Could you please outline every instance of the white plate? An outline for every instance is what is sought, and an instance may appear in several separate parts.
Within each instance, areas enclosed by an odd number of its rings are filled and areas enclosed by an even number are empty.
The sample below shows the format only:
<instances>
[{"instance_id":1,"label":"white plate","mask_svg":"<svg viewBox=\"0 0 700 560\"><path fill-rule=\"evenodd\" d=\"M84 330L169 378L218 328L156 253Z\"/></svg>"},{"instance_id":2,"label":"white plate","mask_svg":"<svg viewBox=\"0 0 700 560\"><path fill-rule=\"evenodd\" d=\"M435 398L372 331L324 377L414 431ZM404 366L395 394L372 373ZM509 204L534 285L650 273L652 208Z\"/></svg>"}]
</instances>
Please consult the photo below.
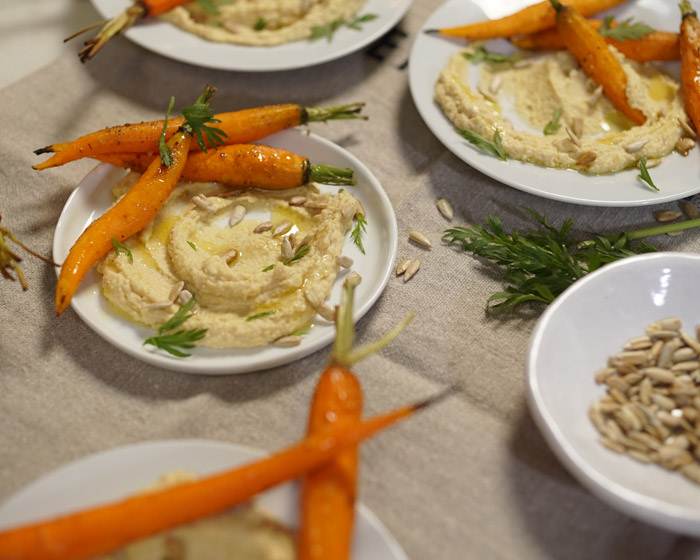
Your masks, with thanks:
<instances>
[{"instance_id":1,"label":"white plate","mask_svg":"<svg viewBox=\"0 0 700 560\"><path fill-rule=\"evenodd\" d=\"M175 471L184 471L203 476L227 469L263 457L265 453L233 444L204 440L166 440L134 444L91 455L64 466L42 477L21 490L0 506L0 527L6 528L121 499L150 486L164 474ZM359 560L408 560L400 546L383 525L369 509L358 504L352 558ZM298 524L296 485L291 483L261 494L255 503L283 524L295 528Z\"/></svg>"},{"instance_id":2,"label":"white plate","mask_svg":"<svg viewBox=\"0 0 700 560\"><path fill-rule=\"evenodd\" d=\"M216 69L257 72L288 70L316 65L343 57L365 47L393 28L403 18L413 0L368 0L357 14L376 14L378 18L362 25L362 30L353 30L345 27L339 28L330 42L324 39L315 41L304 40L271 47L259 47L211 42L183 30L165 21L152 21L138 24L126 31L125 35L140 46L169 58L195 65ZM99 13L106 18L113 17L131 4L131 0L91 0Z\"/></svg>"},{"instance_id":3,"label":"white plate","mask_svg":"<svg viewBox=\"0 0 700 560\"><path fill-rule=\"evenodd\" d=\"M441 142L458 157L481 172L505 184L541 197L578 204L600 206L639 206L657 204L680 199L700 192L700 150L695 150L686 158L674 153L667 157L660 166L652 170L652 175L661 192L654 193L637 180L638 170L631 170L608 176L587 176L574 171L549 169L512 160L504 162L479 152L459 135L434 101L434 87L439 75L451 56L466 45L463 41L453 41L419 32L413 47L410 59L410 86L414 101L424 121ZM534 2L531 0L514 0L502 9L499 3L483 0L449 0L433 13L422 29L450 26L506 15ZM677 30L680 20L677 3L664 0L630 0L620 9L610 12L620 18L633 17L663 30ZM489 47L505 52L513 48L505 41L491 41ZM668 72L678 73L677 65L667 65ZM475 82L478 72L471 72Z\"/></svg>"},{"instance_id":4,"label":"white plate","mask_svg":"<svg viewBox=\"0 0 700 560\"><path fill-rule=\"evenodd\" d=\"M600 444L598 435L588 418L587 409L605 394L604 388L595 384L594 374L606 364L609 356L620 351L627 340L643 334L646 326L659 319L673 316L681 318L685 329L692 334L700 321L700 301L697 296L697 279L700 274L700 256L675 253L659 253L630 258L609 265L577 282L553 303L541 318L533 334L528 360L529 400L531 412L551 447L568 469L597 496L627 514L671 531L700 536L700 486L689 482L680 473L670 472L656 465L644 465L631 458L609 451Z\"/></svg>"},{"instance_id":5,"label":"white plate","mask_svg":"<svg viewBox=\"0 0 700 560\"><path fill-rule=\"evenodd\" d=\"M96 333L125 352L152 365L183 372L199 374L226 374L250 372L278 366L300 359L331 343L334 338L334 326L328 323L316 324L300 345L292 348L269 347L238 350L217 350L195 347L190 358L181 359L175 358L149 347L143 346L143 342L153 331L129 322L110 311L104 298L100 293L97 274L93 271L86 277L70 305ZM356 293L356 319L361 318L371 307L380 295L389 279L397 248L397 222L392 206L380 183L362 163L346 150L314 134L307 135L297 130L290 130L265 138L265 144L284 148L306 156L313 162L354 168L358 185L348 188L364 205L368 223L364 238L366 255L362 254L348 237L343 253L354 260L353 269L364 278ZM123 176L123 170L102 163L85 177L68 199L57 224L54 236L53 255L56 262L63 262L71 246L87 226L112 205L111 187ZM339 303L343 274L339 274L330 299L331 305ZM337 186L322 186L323 192L337 192Z\"/></svg>"}]
</instances>

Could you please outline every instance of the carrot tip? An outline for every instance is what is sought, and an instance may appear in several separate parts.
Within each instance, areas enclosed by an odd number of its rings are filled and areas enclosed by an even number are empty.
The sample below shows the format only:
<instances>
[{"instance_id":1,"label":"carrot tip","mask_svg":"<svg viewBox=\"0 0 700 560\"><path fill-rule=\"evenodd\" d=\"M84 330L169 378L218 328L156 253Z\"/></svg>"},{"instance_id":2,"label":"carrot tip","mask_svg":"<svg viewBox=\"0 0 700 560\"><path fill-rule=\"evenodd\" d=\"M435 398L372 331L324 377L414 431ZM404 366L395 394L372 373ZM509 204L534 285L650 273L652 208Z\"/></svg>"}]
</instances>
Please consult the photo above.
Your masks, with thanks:
<instances>
[{"instance_id":1,"label":"carrot tip","mask_svg":"<svg viewBox=\"0 0 700 560\"><path fill-rule=\"evenodd\" d=\"M41 148L37 149L32 152L36 155L40 155L48 153L52 153L55 151L54 150L51 145Z\"/></svg>"},{"instance_id":2,"label":"carrot tip","mask_svg":"<svg viewBox=\"0 0 700 560\"><path fill-rule=\"evenodd\" d=\"M454 384L439 392L432 396L425 399L414 405L414 410L418 411L426 408L438 403L455 394L462 391L462 387L460 384Z\"/></svg>"},{"instance_id":3,"label":"carrot tip","mask_svg":"<svg viewBox=\"0 0 700 560\"><path fill-rule=\"evenodd\" d=\"M428 35L436 35L440 34L440 29L436 28L431 28L433 29L428 29L424 30L424 33Z\"/></svg>"}]
</instances>

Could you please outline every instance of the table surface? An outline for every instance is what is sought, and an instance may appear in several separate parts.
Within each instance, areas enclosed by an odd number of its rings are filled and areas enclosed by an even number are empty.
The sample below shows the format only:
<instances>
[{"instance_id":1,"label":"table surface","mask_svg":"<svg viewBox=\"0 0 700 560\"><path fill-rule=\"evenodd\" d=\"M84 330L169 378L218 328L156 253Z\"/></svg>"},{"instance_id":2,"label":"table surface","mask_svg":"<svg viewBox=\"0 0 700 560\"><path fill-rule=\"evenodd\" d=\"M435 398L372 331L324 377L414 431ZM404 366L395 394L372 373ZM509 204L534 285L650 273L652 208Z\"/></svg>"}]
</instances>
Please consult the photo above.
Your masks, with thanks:
<instances>
[{"instance_id":1,"label":"table surface","mask_svg":"<svg viewBox=\"0 0 700 560\"><path fill-rule=\"evenodd\" d=\"M363 446L361 499L379 515L413 559L513 558L518 559L660 558L688 559L698 557L698 544L632 520L607 507L576 483L550 452L526 410L524 366L532 317L502 323L484 315L484 301L500 284L474 260L437 244L432 251L420 254L424 267L408 285L393 280L376 306L359 326L360 341L377 338L410 310L417 311L418 320L390 348L359 366L369 414L427 395L458 380L465 392ZM456 159L430 134L411 103L404 66L413 36L440 0L417 0L402 26L409 38L394 37L392 43L313 69L258 76L204 70L161 58L118 38L92 64L82 65L75 58L76 45L61 46L60 39L97 18L87 0L1 0L0 9L0 116L6 132L0 136L0 206L4 222L36 249L49 253L54 224L72 189L93 164L85 161L41 174L31 171L32 148L109 124L160 115L168 95L190 99L206 80L219 86L216 108L239 107L294 100L310 105L366 100L370 123L335 123L313 129L352 151L378 175L395 206L402 235L400 258L419 254L405 242L406 231L415 227L438 237L445 224L435 210L436 197L452 199L459 222L478 223L494 212L505 216L508 225L522 225L511 209L529 206L557 220L574 214L582 230L615 230L650 221L650 209L575 208L511 190L483 176ZM100 339L70 311L57 321L51 307L55 271L28 259L29 292L20 293L3 284L0 299L0 501L39 475L86 454L142 440L174 438L210 438L273 450L299 437L306 419L306 406L328 355L326 350L292 365L252 375L218 378L193 377L154 369L123 354ZM662 247L698 252L700 245L691 235L660 242ZM477 0L493 16L507 4ZM508 10L524 0L507 0Z\"/></svg>"}]
</instances>

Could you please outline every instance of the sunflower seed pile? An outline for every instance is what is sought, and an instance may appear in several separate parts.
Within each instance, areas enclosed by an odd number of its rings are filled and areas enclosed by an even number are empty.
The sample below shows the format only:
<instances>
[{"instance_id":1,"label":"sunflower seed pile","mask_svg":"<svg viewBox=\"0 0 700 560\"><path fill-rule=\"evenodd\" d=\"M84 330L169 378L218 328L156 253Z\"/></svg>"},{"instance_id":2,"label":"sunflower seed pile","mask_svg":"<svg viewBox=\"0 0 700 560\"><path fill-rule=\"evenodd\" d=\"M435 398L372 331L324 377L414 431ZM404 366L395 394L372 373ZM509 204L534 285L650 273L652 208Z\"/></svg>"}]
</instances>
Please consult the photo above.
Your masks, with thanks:
<instances>
[{"instance_id":1,"label":"sunflower seed pile","mask_svg":"<svg viewBox=\"0 0 700 560\"><path fill-rule=\"evenodd\" d=\"M596 382L607 386L607 394L590 408L589 417L601 436L601 443L610 450L627 455L643 463L653 463L670 470L678 471L692 481L700 484L700 345L698 341L699 327L694 337L683 331L681 321L675 317L651 323L644 335L629 341L622 351L609 359L608 366L596 374Z\"/></svg>"}]
</instances>

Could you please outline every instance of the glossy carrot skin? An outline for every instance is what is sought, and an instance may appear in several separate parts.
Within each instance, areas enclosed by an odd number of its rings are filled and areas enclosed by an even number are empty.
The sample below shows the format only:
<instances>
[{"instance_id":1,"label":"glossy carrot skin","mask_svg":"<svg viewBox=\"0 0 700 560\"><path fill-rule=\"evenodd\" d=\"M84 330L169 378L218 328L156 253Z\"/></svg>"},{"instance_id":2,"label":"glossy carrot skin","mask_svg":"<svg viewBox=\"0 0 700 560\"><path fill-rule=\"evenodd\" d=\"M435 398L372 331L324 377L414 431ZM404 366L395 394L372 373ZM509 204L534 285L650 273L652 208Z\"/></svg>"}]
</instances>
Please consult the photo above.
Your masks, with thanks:
<instances>
[{"instance_id":1,"label":"glossy carrot skin","mask_svg":"<svg viewBox=\"0 0 700 560\"><path fill-rule=\"evenodd\" d=\"M349 560L354 523L358 472L358 448L353 446L338 454L334 460L322 468L308 474L303 480L301 490L301 516L297 554L298 560ZM361 419L363 398L360 383L354 374L344 367L331 365L323 373L317 385L311 407L307 436L326 433L335 426L358 423Z\"/></svg>"},{"instance_id":2,"label":"glossy carrot skin","mask_svg":"<svg viewBox=\"0 0 700 560\"><path fill-rule=\"evenodd\" d=\"M489 20L456 27L439 29L439 34L448 37L462 38L473 41L512 37L518 35L536 33L555 26L555 12L548 0L546 0L506 17L494 20ZM566 0L566 4L573 7L584 16L591 16L597 13L608 10L622 4L625 0Z\"/></svg>"},{"instance_id":3,"label":"glossy carrot skin","mask_svg":"<svg viewBox=\"0 0 700 560\"><path fill-rule=\"evenodd\" d=\"M566 6L561 6L557 12L557 27L569 51L577 60L586 74L597 83L602 86L605 94L614 106L636 124L640 125L646 123L646 118L643 113L629 104L627 97L627 77L622 66L610 50L605 40L587 20L577 11Z\"/></svg>"},{"instance_id":4,"label":"glossy carrot skin","mask_svg":"<svg viewBox=\"0 0 700 560\"><path fill-rule=\"evenodd\" d=\"M183 170L182 178L193 182L216 182L237 188L257 188L275 190L280 190L298 187L308 183L310 166L308 159L287 150L252 144L238 144L209 150L205 152L191 153ZM152 154L134 153L104 154L97 156L100 161L141 172L147 167L154 157Z\"/></svg>"},{"instance_id":5,"label":"glossy carrot skin","mask_svg":"<svg viewBox=\"0 0 700 560\"><path fill-rule=\"evenodd\" d=\"M55 293L55 307L57 315L61 315L69 305L83 278L96 263L113 249L113 240L123 241L139 232L147 226L164 204L179 180L186 162L192 137L182 130L173 135L168 142L172 155L172 165L168 167L162 166L159 156L152 162L136 184L112 207L99 218L89 225L72 247L62 266Z\"/></svg>"},{"instance_id":6,"label":"glossy carrot skin","mask_svg":"<svg viewBox=\"0 0 700 560\"><path fill-rule=\"evenodd\" d=\"M686 112L696 130L700 130L700 23L694 11L686 11L683 16L681 27L681 80Z\"/></svg>"},{"instance_id":7,"label":"glossy carrot skin","mask_svg":"<svg viewBox=\"0 0 700 560\"><path fill-rule=\"evenodd\" d=\"M655 31L640 39L620 41L605 36L606 42L616 48L629 59L639 62L664 61L671 61L680 59L680 38L678 34L669 32ZM511 42L519 48L526 50L561 50L566 49L565 41L556 28L534 34L512 38ZM601 20L593 19L588 21L595 29L599 29L602 24Z\"/></svg>"},{"instance_id":8,"label":"glossy carrot skin","mask_svg":"<svg viewBox=\"0 0 700 560\"><path fill-rule=\"evenodd\" d=\"M178 6L183 5L191 0L138 0L137 3L141 3L145 7L147 16L157 16L167 12Z\"/></svg>"},{"instance_id":9,"label":"glossy carrot skin","mask_svg":"<svg viewBox=\"0 0 700 560\"><path fill-rule=\"evenodd\" d=\"M129 543L204 517L216 514L247 501L257 494L284 482L297 478L328 463L342 450L357 444L428 405L428 401L414 405L409 405L351 426L339 427L335 431L309 436L297 444L268 457L229 471L193 482L151 492L50 520L0 532L0 559L5 560L84 560L119 549Z\"/></svg>"},{"instance_id":10,"label":"glossy carrot skin","mask_svg":"<svg viewBox=\"0 0 700 560\"><path fill-rule=\"evenodd\" d=\"M120 153L147 153L157 151L158 143L163 127L163 121L159 120L106 128L81 137L73 141L51 145L36 151L36 153L56 152L48 160L33 166L37 171L57 166L86 157L97 158L99 154ZM214 125L227 134L225 144L243 144L253 142L275 133L306 122L306 110L298 104L283 104L246 109L214 115L220 122ZM169 119L165 138L170 138L183 123L183 117ZM196 143L192 143L191 149L197 151L201 150Z\"/></svg>"}]
</instances>

